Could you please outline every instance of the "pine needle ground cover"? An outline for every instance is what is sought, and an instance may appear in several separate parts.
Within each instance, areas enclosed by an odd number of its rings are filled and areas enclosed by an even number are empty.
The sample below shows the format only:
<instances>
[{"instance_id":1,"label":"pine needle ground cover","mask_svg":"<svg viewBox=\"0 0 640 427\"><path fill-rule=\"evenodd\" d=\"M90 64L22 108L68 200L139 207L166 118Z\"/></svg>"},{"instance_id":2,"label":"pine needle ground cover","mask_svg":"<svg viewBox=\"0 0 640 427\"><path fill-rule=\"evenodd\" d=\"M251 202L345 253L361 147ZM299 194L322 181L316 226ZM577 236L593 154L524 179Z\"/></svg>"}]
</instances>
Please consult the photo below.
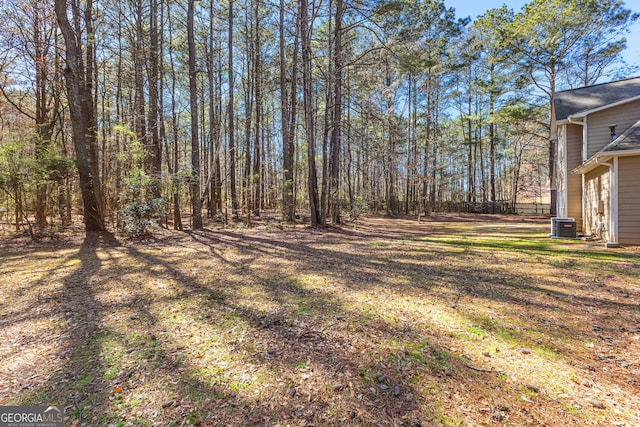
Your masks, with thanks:
<instances>
[{"instance_id":1,"label":"pine needle ground cover","mask_svg":"<svg viewBox=\"0 0 640 427\"><path fill-rule=\"evenodd\" d=\"M69 425L115 426L196 425L324 426L329 425L433 426L488 425L634 426L640 423L640 249L634 247L607 250L580 242L548 239L548 221L512 217L444 216L425 221L366 217L353 224L325 230L263 226L251 229L224 228L193 233L159 232L152 238L133 241L106 235L66 236L56 241L33 242L7 237L0 237L0 405L58 405L66 408Z\"/></svg>"}]
</instances>

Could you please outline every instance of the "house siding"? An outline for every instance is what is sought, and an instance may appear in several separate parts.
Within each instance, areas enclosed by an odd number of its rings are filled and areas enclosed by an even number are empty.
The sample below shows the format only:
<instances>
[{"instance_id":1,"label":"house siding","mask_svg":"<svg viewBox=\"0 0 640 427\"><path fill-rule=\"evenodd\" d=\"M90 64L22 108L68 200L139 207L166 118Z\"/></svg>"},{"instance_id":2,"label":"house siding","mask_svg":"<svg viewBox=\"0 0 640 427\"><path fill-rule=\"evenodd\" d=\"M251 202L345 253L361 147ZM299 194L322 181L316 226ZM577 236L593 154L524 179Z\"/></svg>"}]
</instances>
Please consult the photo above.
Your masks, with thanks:
<instances>
[{"instance_id":1,"label":"house siding","mask_svg":"<svg viewBox=\"0 0 640 427\"><path fill-rule=\"evenodd\" d=\"M638 100L591 114L587 116L588 148L588 152L586 158L589 158L602 149L611 142L610 130L609 126L616 123L616 135L620 135L638 121L638 111L640 111L640 100Z\"/></svg>"},{"instance_id":2,"label":"house siding","mask_svg":"<svg viewBox=\"0 0 640 427\"><path fill-rule=\"evenodd\" d=\"M566 169L566 125L560 125L557 130L557 150L555 162L554 181L557 192L557 216L560 218L567 218L567 200L566 177L567 172Z\"/></svg>"},{"instance_id":3,"label":"house siding","mask_svg":"<svg viewBox=\"0 0 640 427\"><path fill-rule=\"evenodd\" d=\"M608 167L601 166L589 172L584 176L585 182L585 204L583 224L584 228L583 231L585 235L589 235L596 234L596 228L599 221L598 215L599 205L601 203L600 207L604 215L603 220L606 229L603 237L607 240L609 236L608 231L610 204L610 172Z\"/></svg>"},{"instance_id":4,"label":"house siding","mask_svg":"<svg viewBox=\"0 0 640 427\"><path fill-rule=\"evenodd\" d=\"M640 156L622 157L618 159L618 206L619 210L618 227L618 239L621 244L640 244L640 187L638 184L638 171L640 171Z\"/></svg>"},{"instance_id":5,"label":"house siding","mask_svg":"<svg viewBox=\"0 0 640 427\"><path fill-rule=\"evenodd\" d=\"M571 171L582 164L583 134L583 130L582 126L569 124L566 128L566 136L567 186L567 217L576 219L577 231L582 232L583 215L582 194L582 176Z\"/></svg>"}]
</instances>

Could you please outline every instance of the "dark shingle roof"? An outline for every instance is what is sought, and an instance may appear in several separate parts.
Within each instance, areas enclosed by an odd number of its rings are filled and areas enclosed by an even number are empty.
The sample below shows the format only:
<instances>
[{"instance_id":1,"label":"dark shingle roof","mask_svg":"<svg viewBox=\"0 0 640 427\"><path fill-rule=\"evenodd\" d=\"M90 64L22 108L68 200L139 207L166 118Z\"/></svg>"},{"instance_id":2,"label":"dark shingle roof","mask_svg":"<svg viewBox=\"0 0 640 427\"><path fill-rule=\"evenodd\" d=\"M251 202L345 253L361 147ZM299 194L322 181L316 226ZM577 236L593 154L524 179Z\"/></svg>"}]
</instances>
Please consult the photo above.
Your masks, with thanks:
<instances>
[{"instance_id":1,"label":"dark shingle roof","mask_svg":"<svg viewBox=\"0 0 640 427\"><path fill-rule=\"evenodd\" d=\"M640 121L638 121L621 135L613 141L603 149L602 148L601 153L613 152L629 150L635 150L640 149Z\"/></svg>"},{"instance_id":2,"label":"dark shingle roof","mask_svg":"<svg viewBox=\"0 0 640 427\"><path fill-rule=\"evenodd\" d=\"M554 104L556 120L565 120L569 116L574 115L581 112L590 110L640 95L640 77L635 77L627 79L569 90L562 91L555 94Z\"/></svg>"}]
</instances>

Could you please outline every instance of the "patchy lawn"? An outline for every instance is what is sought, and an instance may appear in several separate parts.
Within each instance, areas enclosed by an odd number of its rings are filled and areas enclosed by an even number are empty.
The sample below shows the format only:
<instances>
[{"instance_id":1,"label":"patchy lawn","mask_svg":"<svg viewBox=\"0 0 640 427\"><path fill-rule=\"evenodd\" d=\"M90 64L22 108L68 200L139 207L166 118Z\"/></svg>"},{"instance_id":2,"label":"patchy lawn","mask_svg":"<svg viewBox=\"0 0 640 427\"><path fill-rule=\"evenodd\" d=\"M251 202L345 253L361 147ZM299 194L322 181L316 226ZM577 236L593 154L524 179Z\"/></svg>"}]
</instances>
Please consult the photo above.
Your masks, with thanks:
<instances>
[{"instance_id":1,"label":"patchy lawn","mask_svg":"<svg viewBox=\"0 0 640 427\"><path fill-rule=\"evenodd\" d=\"M322 231L264 225L250 230L228 228L192 233L165 231L138 242L106 235L74 236L39 243L0 237L0 404L56 404L64 406L74 425L144 426L149 425L315 425L450 426L467 425L640 426L640 252L639 248L605 249L580 242L548 239L548 222L523 218L449 215L422 221L368 217L343 227Z\"/></svg>"}]
</instances>

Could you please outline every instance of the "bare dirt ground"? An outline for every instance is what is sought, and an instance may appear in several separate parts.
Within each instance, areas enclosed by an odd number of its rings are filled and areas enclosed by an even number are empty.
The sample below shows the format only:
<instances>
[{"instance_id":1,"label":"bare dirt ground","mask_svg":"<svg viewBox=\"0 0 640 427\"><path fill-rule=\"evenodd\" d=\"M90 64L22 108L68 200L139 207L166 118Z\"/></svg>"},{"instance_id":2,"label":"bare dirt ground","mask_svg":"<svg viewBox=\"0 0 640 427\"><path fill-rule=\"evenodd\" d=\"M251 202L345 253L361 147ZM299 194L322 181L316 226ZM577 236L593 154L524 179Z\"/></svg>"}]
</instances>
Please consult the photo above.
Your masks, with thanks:
<instances>
[{"instance_id":1,"label":"bare dirt ground","mask_svg":"<svg viewBox=\"0 0 640 427\"><path fill-rule=\"evenodd\" d=\"M639 248L604 249L584 242L548 239L548 220L499 216L443 215L419 223L413 218L390 219L372 216L344 226L324 230L268 225L250 229L220 228L191 233L160 230L147 239L131 240L110 235L69 234L37 242L5 235L0 241L0 404L61 405L69 417L67 425L136 426L140 425L391 426L640 426L640 252Z\"/></svg>"}]
</instances>

